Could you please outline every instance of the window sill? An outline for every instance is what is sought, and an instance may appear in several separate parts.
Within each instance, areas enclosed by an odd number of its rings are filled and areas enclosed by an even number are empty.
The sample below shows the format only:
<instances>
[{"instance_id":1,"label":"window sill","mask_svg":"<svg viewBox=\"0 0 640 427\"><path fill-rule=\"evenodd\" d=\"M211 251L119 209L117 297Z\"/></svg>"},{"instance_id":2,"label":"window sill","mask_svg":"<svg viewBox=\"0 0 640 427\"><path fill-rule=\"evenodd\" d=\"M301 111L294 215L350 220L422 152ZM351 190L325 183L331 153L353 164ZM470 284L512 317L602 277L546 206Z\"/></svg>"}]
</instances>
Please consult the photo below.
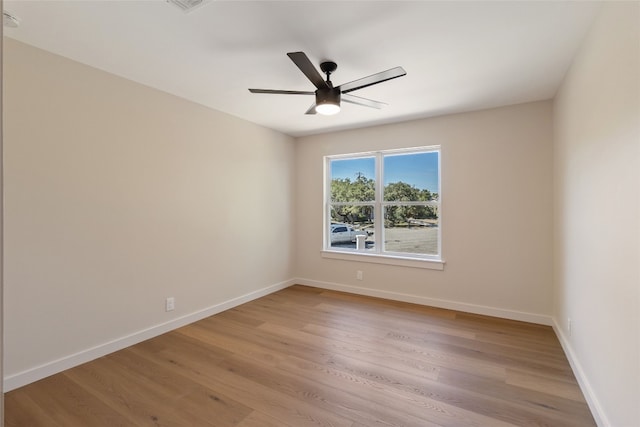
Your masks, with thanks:
<instances>
[{"instance_id":1,"label":"window sill","mask_svg":"<svg viewBox=\"0 0 640 427\"><path fill-rule=\"evenodd\" d=\"M397 256L384 255L368 253L364 253L340 251L335 251L323 250L321 253L323 258L344 260L349 261L364 262L390 265L417 268L440 270L444 270L444 266L445 262L443 260L425 259Z\"/></svg>"}]
</instances>

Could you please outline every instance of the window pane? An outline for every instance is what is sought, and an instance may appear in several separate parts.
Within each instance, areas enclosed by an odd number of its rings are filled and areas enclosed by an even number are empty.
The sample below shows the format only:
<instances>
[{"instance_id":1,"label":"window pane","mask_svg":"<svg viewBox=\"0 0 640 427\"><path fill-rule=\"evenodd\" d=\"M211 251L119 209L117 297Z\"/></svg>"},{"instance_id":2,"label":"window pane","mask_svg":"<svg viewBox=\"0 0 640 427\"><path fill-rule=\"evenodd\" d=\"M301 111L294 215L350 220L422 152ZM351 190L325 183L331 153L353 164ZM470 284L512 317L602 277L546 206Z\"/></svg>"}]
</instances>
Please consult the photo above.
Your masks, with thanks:
<instances>
[{"instance_id":1,"label":"window pane","mask_svg":"<svg viewBox=\"0 0 640 427\"><path fill-rule=\"evenodd\" d=\"M393 205L384 207L384 252L399 252L429 255L438 255L438 230L439 224L437 208L432 206L411 206Z\"/></svg>"},{"instance_id":2,"label":"window pane","mask_svg":"<svg viewBox=\"0 0 640 427\"><path fill-rule=\"evenodd\" d=\"M418 226L422 226L429 225L433 220L437 220L439 215L437 206L425 205L409 205L396 204L385 206L384 214L385 222L385 226L392 227L401 227L417 225Z\"/></svg>"},{"instance_id":3,"label":"window pane","mask_svg":"<svg viewBox=\"0 0 640 427\"><path fill-rule=\"evenodd\" d=\"M384 185L384 201L429 201L438 199L439 184L438 161L438 152L428 152L424 153L410 154L386 155L383 157Z\"/></svg>"},{"instance_id":4,"label":"window pane","mask_svg":"<svg viewBox=\"0 0 640 427\"><path fill-rule=\"evenodd\" d=\"M330 161L331 181L331 201L340 202L350 202L375 201L375 157L367 157L365 158L341 159Z\"/></svg>"},{"instance_id":5,"label":"window pane","mask_svg":"<svg viewBox=\"0 0 640 427\"><path fill-rule=\"evenodd\" d=\"M365 236L365 249L369 250L374 248L375 244L374 233L374 220L373 215L374 209L373 205L358 206L350 205L344 206L331 206L331 222L327 231L329 234L329 246L334 248L351 249L356 249L356 240L358 235Z\"/></svg>"},{"instance_id":6,"label":"window pane","mask_svg":"<svg viewBox=\"0 0 640 427\"><path fill-rule=\"evenodd\" d=\"M373 205L331 205L331 223L339 223L366 226L373 225L374 213L374 209Z\"/></svg>"}]
</instances>

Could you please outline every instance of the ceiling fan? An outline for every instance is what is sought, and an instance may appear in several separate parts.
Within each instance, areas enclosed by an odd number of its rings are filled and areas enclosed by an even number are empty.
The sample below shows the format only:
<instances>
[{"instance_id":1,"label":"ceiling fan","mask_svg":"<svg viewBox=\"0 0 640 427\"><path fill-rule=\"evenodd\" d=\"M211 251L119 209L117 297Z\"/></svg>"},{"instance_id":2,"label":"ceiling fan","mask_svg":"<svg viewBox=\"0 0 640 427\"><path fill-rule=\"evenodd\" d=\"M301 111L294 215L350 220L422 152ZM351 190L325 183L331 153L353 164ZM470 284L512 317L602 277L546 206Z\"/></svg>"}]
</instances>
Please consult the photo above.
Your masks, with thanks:
<instances>
[{"instance_id":1,"label":"ceiling fan","mask_svg":"<svg viewBox=\"0 0 640 427\"><path fill-rule=\"evenodd\" d=\"M406 75L406 71L401 67L397 67L381 72L334 87L330 79L331 74L337 69L337 63L329 61L321 62L320 67L321 71L326 74L326 82L304 52L292 52L286 54L314 85L318 90L311 91L276 90L266 89L249 89L250 93L300 95L315 95L316 101L306 112L306 114L318 114L331 115L339 112L341 100L350 103L379 109L387 104L369 99L351 95L350 92Z\"/></svg>"}]
</instances>

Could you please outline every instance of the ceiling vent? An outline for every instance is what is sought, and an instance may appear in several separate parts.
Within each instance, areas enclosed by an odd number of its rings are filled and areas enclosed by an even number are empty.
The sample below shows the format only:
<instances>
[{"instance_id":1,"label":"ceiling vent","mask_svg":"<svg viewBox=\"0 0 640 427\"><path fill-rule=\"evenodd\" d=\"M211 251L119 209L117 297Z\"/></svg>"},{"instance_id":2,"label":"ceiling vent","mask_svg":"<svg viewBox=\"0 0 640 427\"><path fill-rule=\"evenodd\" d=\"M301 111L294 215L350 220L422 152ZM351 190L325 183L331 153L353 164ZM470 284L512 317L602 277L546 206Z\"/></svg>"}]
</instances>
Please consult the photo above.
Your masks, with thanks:
<instances>
[{"instance_id":1,"label":"ceiling vent","mask_svg":"<svg viewBox=\"0 0 640 427\"><path fill-rule=\"evenodd\" d=\"M3 12L3 25L7 27L17 28L20 24L20 20L15 16L8 12L4 11Z\"/></svg>"},{"instance_id":2,"label":"ceiling vent","mask_svg":"<svg viewBox=\"0 0 640 427\"><path fill-rule=\"evenodd\" d=\"M188 13L199 7L200 7L209 2L211 0L167 0L167 2L174 5L183 11L183 12Z\"/></svg>"}]
</instances>

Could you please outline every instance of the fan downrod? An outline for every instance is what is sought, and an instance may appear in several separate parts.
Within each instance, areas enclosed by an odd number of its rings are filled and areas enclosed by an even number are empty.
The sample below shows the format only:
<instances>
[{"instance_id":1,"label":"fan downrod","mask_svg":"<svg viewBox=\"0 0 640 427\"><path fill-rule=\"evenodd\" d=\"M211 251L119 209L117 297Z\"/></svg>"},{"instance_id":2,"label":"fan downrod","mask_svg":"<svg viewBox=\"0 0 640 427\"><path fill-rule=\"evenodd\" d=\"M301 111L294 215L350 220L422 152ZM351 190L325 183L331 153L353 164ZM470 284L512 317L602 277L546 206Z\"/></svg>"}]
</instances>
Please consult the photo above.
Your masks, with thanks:
<instances>
[{"instance_id":1,"label":"fan downrod","mask_svg":"<svg viewBox=\"0 0 640 427\"><path fill-rule=\"evenodd\" d=\"M337 69L337 65L335 62L329 61L325 61L320 64L320 67L321 71L327 75L327 82L330 82L330 75Z\"/></svg>"}]
</instances>

